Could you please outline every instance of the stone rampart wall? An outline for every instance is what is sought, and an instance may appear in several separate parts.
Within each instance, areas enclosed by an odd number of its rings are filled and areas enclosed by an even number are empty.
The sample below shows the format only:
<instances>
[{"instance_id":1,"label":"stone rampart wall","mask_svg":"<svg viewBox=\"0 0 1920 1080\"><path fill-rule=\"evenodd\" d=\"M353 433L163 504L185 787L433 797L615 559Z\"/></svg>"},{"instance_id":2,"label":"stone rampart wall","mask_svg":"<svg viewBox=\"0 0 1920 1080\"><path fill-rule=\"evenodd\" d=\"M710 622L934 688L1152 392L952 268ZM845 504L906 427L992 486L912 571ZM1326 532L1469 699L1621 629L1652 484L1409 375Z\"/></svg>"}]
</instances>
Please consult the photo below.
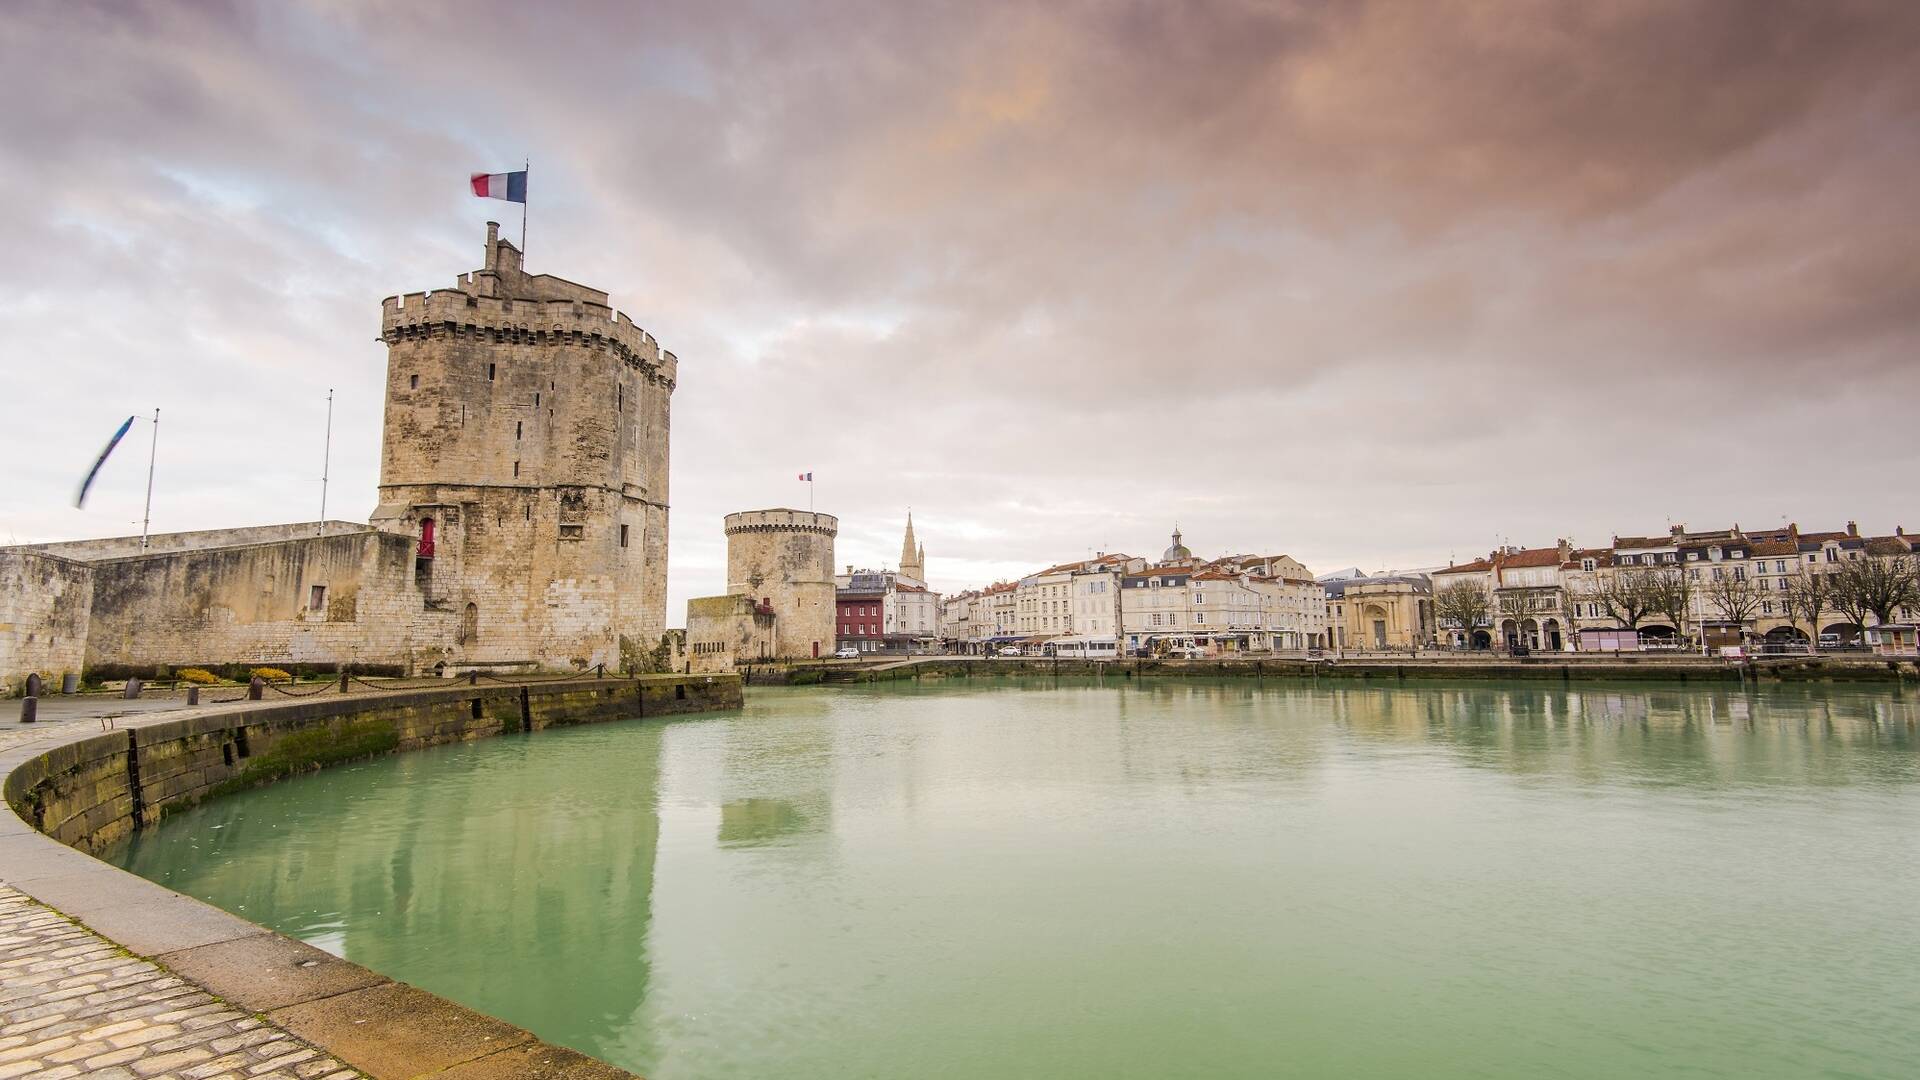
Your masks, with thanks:
<instances>
[{"instance_id":1,"label":"stone rampart wall","mask_svg":"<svg viewBox=\"0 0 1920 1080\"><path fill-rule=\"evenodd\" d=\"M33 551L0 548L0 696L21 692L28 675L37 671L55 677L70 671L79 672L84 662L93 592L93 569L86 564Z\"/></svg>"},{"instance_id":2,"label":"stone rampart wall","mask_svg":"<svg viewBox=\"0 0 1920 1080\"><path fill-rule=\"evenodd\" d=\"M334 520L154 534L143 543L138 535L26 545L22 548L82 561L119 558L334 535L358 534L367 530L367 525Z\"/></svg>"},{"instance_id":3,"label":"stone rampart wall","mask_svg":"<svg viewBox=\"0 0 1920 1080\"><path fill-rule=\"evenodd\" d=\"M736 708L742 704L740 679L733 676L664 675L523 685L464 685L374 696L341 696L246 708L107 733L57 748L16 768L7 776L4 795L17 814L48 836L82 850L97 851L168 815L212 797L345 761L517 732L532 732L563 725Z\"/></svg>"},{"instance_id":4,"label":"stone rampart wall","mask_svg":"<svg viewBox=\"0 0 1920 1080\"><path fill-rule=\"evenodd\" d=\"M86 655L88 666L211 665L230 663L358 663L415 666L455 659L460 613L451 607L433 608L414 580L413 540L361 527L358 531L228 547L167 552L93 563L94 582ZM315 608L314 587L325 589Z\"/></svg>"}]
</instances>

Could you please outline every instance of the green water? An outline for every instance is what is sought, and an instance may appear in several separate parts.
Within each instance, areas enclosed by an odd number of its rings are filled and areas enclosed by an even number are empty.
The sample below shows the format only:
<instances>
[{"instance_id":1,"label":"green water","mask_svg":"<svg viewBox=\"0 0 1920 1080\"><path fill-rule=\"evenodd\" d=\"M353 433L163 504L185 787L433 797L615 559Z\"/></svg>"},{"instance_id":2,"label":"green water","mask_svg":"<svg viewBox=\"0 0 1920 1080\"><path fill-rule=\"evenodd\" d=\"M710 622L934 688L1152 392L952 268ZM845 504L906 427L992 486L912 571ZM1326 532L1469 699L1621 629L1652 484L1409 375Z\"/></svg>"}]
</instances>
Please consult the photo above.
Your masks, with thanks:
<instances>
[{"instance_id":1,"label":"green water","mask_svg":"<svg viewBox=\"0 0 1920 1080\"><path fill-rule=\"evenodd\" d=\"M754 691L745 713L670 722L635 721L488 740L305 776L178 815L119 854L121 866L653 1078L1140 1077L1920 1077L1920 706L1894 689L1463 686L1338 687L1168 680Z\"/></svg>"}]
</instances>

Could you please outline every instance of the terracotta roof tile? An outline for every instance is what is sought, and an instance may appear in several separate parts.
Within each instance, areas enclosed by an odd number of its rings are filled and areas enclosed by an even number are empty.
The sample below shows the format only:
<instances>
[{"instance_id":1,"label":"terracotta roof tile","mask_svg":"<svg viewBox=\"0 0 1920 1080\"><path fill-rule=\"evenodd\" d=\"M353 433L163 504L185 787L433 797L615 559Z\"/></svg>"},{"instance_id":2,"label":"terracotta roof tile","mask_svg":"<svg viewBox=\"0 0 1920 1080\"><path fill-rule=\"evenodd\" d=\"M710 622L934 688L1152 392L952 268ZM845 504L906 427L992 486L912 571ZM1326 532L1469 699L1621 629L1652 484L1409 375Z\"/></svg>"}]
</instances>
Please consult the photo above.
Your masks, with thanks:
<instances>
[{"instance_id":1,"label":"terracotta roof tile","mask_svg":"<svg viewBox=\"0 0 1920 1080\"><path fill-rule=\"evenodd\" d=\"M1557 566L1561 561L1559 548L1526 549L1501 555L1496 561L1499 566L1519 568Z\"/></svg>"}]
</instances>

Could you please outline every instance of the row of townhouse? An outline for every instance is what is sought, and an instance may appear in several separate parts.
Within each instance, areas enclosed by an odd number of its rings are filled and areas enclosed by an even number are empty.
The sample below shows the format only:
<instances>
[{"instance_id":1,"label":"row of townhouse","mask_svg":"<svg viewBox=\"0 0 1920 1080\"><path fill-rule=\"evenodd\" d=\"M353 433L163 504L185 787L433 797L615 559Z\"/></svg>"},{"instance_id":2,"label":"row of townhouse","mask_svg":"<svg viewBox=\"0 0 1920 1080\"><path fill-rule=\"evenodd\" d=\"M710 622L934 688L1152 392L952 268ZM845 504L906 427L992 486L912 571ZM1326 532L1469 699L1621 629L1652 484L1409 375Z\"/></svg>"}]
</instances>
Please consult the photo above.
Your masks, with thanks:
<instances>
[{"instance_id":1,"label":"row of townhouse","mask_svg":"<svg viewBox=\"0 0 1920 1080\"><path fill-rule=\"evenodd\" d=\"M1233 555L1209 561L1194 557L1177 530L1159 562L1117 553L1052 566L1019 579L947 597L940 632L948 648L966 653L1007 653L1082 658L1110 658L1120 655L1205 656L1322 647L1328 633L1325 595L1301 564L1287 556Z\"/></svg>"},{"instance_id":2,"label":"row of townhouse","mask_svg":"<svg viewBox=\"0 0 1920 1080\"><path fill-rule=\"evenodd\" d=\"M1459 647L1546 651L1604 651L1694 644L1706 648L1738 646L1758 641L1778 645L1870 646L1896 651L1911 651L1920 610L1920 559L1915 558L1915 540L1898 527L1891 536L1862 536L1853 521L1843 531L1803 532L1794 523L1777 529L1691 531L1677 524L1665 536L1615 537L1607 548L1579 548L1563 538L1552 548L1503 548L1475 561L1432 572L1436 643ZM1867 560L1876 561L1890 585L1878 613L1847 602L1835 589L1847 566ZM1465 596L1449 596L1455 585L1467 586Z\"/></svg>"}]
</instances>

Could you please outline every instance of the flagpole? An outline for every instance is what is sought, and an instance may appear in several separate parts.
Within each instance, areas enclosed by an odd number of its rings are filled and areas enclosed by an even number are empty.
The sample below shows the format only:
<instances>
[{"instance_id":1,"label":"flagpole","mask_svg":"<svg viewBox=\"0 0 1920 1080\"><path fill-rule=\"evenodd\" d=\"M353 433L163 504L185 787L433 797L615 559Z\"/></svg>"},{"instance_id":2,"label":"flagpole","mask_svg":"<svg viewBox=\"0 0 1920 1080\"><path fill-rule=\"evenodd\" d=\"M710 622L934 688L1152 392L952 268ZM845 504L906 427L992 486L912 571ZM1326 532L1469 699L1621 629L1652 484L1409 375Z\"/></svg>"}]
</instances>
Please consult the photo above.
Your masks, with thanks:
<instances>
[{"instance_id":1,"label":"flagpole","mask_svg":"<svg viewBox=\"0 0 1920 1080\"><path fill-rule=\"evenodd\" d=\"M316 532L324 532L324 525L326 518L327 491L330 471L330 435L332 404L334 392L330 387L327 398L327 409L326 432L323 448L323 466L322 489L320 508L320 522Z\"/></svg>"},{"instance_id":2,"label":"flagpole","mask_svg":"<svg viewBox=\"0 0 1920 1080\"><path fill-rule=\"evenodd\" d=\"M145 550L149 545L150 519L155 460L157 456L157 438L160 410L156 407L153 419L153 429L150 447L150 460L141 538L141 547Z\"/></svg>"},{"instance_id":3,"label":"flagpole","mask_svg":"<svg viewBox=\"0 0 1920 1080\"><path fill-rule=\"evenodd\" d=\"M525 265L524 258L526 251L526 228L528 203L530 199L530 156L523 159L523 173L526 174L526 180L522 182L528 186L523 188L521 249L523 269Z\"/></svg>"}]
</instances>

